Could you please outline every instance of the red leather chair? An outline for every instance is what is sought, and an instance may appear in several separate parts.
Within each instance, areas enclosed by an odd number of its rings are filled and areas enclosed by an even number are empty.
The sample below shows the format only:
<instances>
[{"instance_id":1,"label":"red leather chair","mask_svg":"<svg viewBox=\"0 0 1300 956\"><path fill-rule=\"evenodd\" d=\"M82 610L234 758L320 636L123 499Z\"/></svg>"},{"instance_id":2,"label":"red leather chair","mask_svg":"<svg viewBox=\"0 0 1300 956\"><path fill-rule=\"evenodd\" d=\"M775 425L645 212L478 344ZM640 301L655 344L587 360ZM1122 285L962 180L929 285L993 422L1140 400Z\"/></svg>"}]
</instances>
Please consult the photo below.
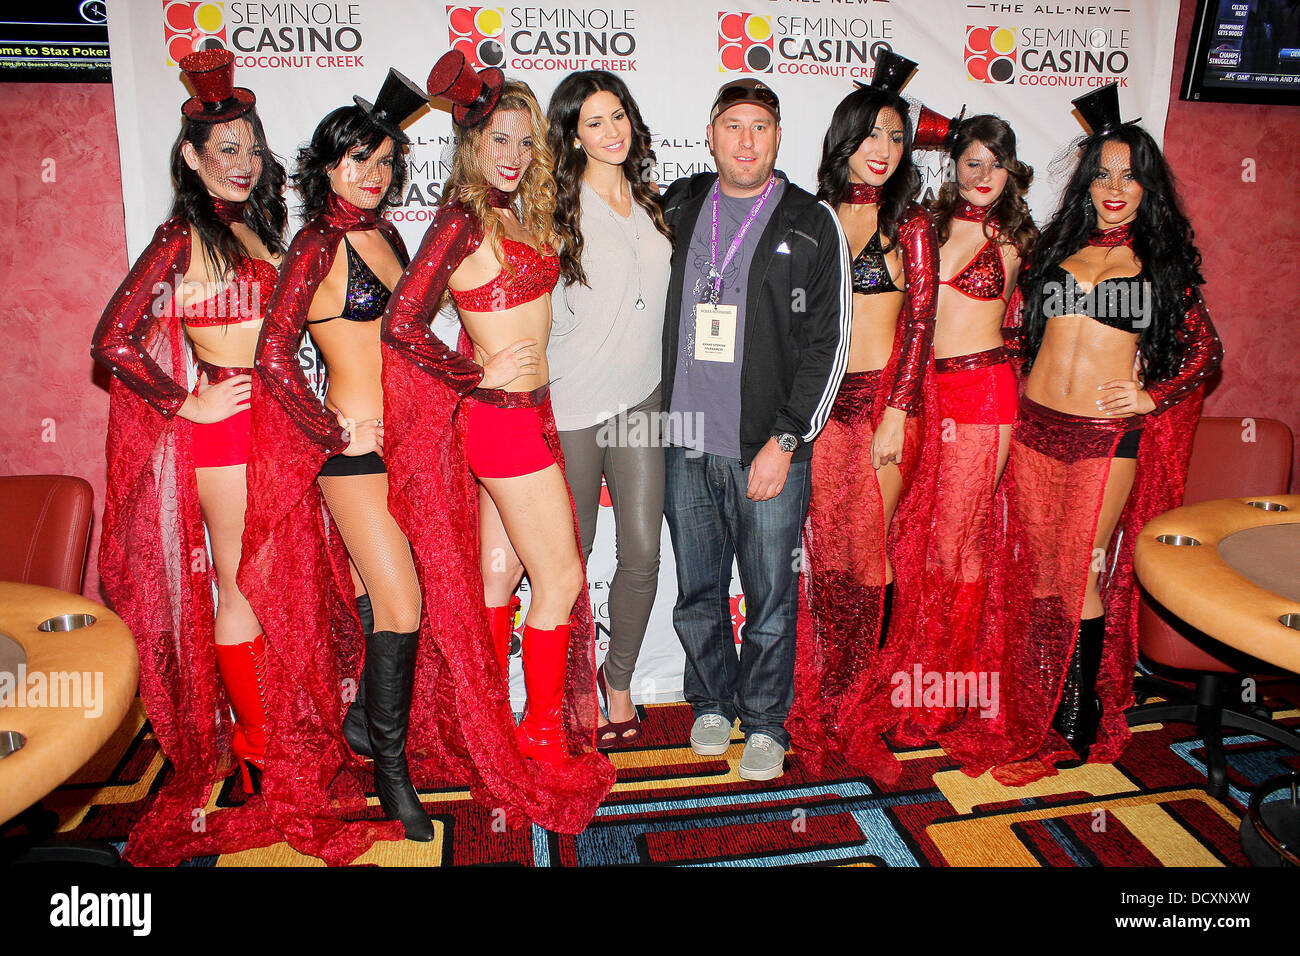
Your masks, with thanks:
<instances>
[{"instance_id":1,"label":"red leather chair","mask_svg":"<svg viewBox=\"0 0 1300 956\"><path fill-rule=\"evenodd\" d=\"M39 585L77 593L81 591L90 533L93 497L91 486L82 478L55 475L0 476L0 580Z\"/></svg>"},{"instance_id":2,"label":"red leather chair","mask_svg":"<svg viewBox=\"0 0 1300 956\"><path fill-rule=\"evenodd\" d=\"M1150 671L1172 670L1176 678L1195 683L1195 690L1154 676L1138 677L1134 686L1139 702L1156 695L1164 701L1132 707L1125 715L1130 726L1159 722L1195 723L1205 742L1209 792L1221 799L1227 795L1227 767L1222 738L1224 727L1259 735L1300 752L1300 735L1271 720L1267 708L1243 698L1245 675L1277 671L1272 666L1242 654L1187 625L1143 592L1139 609L1138 634L1141 663ZM1293 452L1293 435L1284 423L1270 419L1216 418L1201 418L1196 431L1186 484L1185 504L1224 498L1286 493L1289 487Z\"/></svg>"}]
</instances>

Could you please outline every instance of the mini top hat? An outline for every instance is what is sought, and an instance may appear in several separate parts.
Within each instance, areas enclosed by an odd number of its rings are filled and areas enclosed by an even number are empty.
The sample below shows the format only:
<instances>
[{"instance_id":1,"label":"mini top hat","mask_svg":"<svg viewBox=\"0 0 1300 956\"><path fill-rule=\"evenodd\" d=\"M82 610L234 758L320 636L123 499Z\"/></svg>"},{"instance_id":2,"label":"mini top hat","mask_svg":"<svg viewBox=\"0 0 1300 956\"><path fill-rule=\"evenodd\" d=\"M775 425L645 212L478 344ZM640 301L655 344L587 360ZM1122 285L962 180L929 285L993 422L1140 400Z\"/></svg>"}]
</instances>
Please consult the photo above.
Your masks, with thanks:
<instances>
[{"instance_id":1,"label":"mini top hat","mask_svg":"<svg viewBox=\"0 0 1300 956\"><path fill-rule=\"evenodd\" d=\"M874 88L882 88L898 93L917 67L917 63L890 50L884 49L877 55L871 81L867 85Z\"/></svg>"},{"instance_id":2,"label":"mini top hat","mask_svg":"<svg viewBox=\"0 0 1300 956\"><path fill-rule=\"evenodd\" d=\"M1108 135L1123 125L1130 125L1138 122L1140 118L1126 122L1121 119L1118 96L1118 84L1113 82L1089 92L1072 100L1073 105L1078 109L1086 125L1094 135Z\"/></svg>"},{"instance_id":3,"label":"mini top hat","mask_svg":"<svg viewBox=\"0 0 1300 956\"><path fill-rule=\"evenodd\" d=\"M913 141L913 148L922 150L939 149L950 151L956 139L965 110L965 104L956 117L948 118L921 104Z\"/></svg>"},{"instance_id":4,"label":"mini top hat","mask_svg":"<svg viewBox=\"0 0 1300 956\"><path fill-rule=\"evenodd\" d=\"M397 143L406 145L411 141L400 127L429 102L424 92L408 78L391 67L373 104L358 96L352 97L357 106L364 111L369 119Z\"/></svg>"},{"instance_id":5,"label":"mini top hat","mask_svg":"<svg viewBox=\"0 0 1300 956\"><path fill-rule=\"evenodd\" d=\"M504 74L499 68L491 67L476 72L469 64L464 54L458 50L450 50L435 63L428 77L427 92L430 99L441 97L453 103L452 114L454 122L462 128L471 128L483 121L494 109L504 83Z\"/></svg>"},{"instance_id":6,"label":"mini top hat","mask_svg":"<svg viewBox=\"0 0 1300 956\"><path fill-rule=\"evenodd\" d=\"M214 123L232 120L249 112L255 104L255 96L250 90L233 86L234 56L228 49L214 48L191 53L181 58L179 65L186 75L196 94L182 104L182 113L191 120Z\"/></svg>"},{"instance_id":7,"label":"mini top hat","mask_svg":"<svg viewBox=\"0 0 1300 956\"><path fill-rule=\"evenodd\" d=\"M754 78L744 78L723 85L718 92L710 112L710 123L727 110L737 105L747 103L759 106L767 110L779 124L781 118L779 99L773 91L761 81Z\"/></svg>"}]
</instances>

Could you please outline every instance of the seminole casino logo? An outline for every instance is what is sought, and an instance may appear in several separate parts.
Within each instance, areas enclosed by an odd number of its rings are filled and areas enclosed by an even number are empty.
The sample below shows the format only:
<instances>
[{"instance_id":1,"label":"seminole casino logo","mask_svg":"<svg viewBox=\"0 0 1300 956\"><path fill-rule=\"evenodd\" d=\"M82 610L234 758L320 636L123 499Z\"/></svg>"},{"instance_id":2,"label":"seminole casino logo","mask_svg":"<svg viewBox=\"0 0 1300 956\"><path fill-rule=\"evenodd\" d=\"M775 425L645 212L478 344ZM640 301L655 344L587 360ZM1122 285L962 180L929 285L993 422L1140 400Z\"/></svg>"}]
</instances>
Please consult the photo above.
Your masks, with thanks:
<instances>
[{"instance_id":1,"label":"seminole casino logo","mask_svg":"<svg viewBox=\"0 0 1300 956\"><path fill-rule=\"evenodd\" d=\"M1016 64L1016 32L1014 28L999 26L966 26L965 64L968 76L971 80L997 84L1009 84L1013 82Z\"/></svg>"},{"instance_id":2,"label":"seminole casino logo","mask_svg":"<svg viewBox=\"0 0 1300 956\"><path fill-rule=\"evenodd\" d=\"M571 8L446 6L449 44L463 53L475 68L498 67L509 70L577 71L581 70L636 71L637 17L643 12L635 9L607 7L588 9Z\"/></svg>"},{"instance_id":3,"label":"seminole casino logo","mask_svg":"<svg viewBox=\"0 0 1300 956\"><path fill-rule=\"evenodd\" d=\"M1115 24L1103 23L1086 27L1021 25L1016 27L1001 25L966 26L964 61L969 80L983 83L1076 88L1096 87L1114 82L1126 87L1133 38L1131 29Z\"/></svg>"},{"instance_id":4,"label":"seminole casino logo","mask_svg":"<svg viewBox=\"0 0 1300 956\"><path fill-rule=\"evenodd\" d=\"M817 75L866 81L871 77L877 57L882 49L890 49L895 27L891 18L853 16L831 16L773 15L731 11L718 11L718 69L724 73Z\"/></svg>"},{"instance_id":5,"label":"seminole casino logo","mask_svg":"<svg viewBox=\"0 0 1300 956\"><path fill-rule=\"evenodd\" d=\"M447 8L449 42L452 48L461 51L476 69L504 66L506 57L504 43L505 13L504 8L492 8L456 6Z\"/></svg>"},{"instance_id":6,"label":"seminole casino logo","mask_svg":"<svg viewBox=\"0 0 1300 956\"><path fill-rule=\"evenodd\" d=\"M718 32L719 72L772 73L774 60L772 17L756 14L729 12L720 12Z\"/></svg>"},{"instance_id":7,"label":"seminole casino logo","mask_svg":"<svg viewBox=\"0 0 1300 956\"><path fill-rule=\"evenodd\" d=\"M168 66L176 67L182 57L201 50L227 47L225 4L216 2L185 2L181 0L164 0L163 11L164 38Z\"/></svg>"}]
</instances>

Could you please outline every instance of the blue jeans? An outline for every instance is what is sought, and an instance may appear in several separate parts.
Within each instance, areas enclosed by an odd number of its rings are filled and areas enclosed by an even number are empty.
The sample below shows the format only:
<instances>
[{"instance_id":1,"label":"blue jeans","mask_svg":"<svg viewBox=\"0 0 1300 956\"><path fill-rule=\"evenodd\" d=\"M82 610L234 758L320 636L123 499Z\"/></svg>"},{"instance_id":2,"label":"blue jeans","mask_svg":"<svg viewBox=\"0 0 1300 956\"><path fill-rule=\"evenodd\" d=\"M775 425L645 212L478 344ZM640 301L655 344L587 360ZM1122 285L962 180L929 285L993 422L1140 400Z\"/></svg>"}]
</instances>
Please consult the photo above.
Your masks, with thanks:
<instances>
[{"instance_id":1,"label":"blue jeans","mask_svg":"<svg viewBox=\"0 0 1300 956\"><path fill-rule=\"evenodd\" d=\"M733 721L739 715L743 733L764 732L788 750L789 737L783 726L793 700L798 574L802 528L809 502L811 461L793 462L780 495L757 503L746 498L749 470L741 461L671 446L666 449L665 510L674 551L679 592L673 614L674 626L685 652L684 693L696 717L713 712ZM729 601L733 557L737 563L747 608L738 661L735 651Z\"/></svg>"}]
</instances>

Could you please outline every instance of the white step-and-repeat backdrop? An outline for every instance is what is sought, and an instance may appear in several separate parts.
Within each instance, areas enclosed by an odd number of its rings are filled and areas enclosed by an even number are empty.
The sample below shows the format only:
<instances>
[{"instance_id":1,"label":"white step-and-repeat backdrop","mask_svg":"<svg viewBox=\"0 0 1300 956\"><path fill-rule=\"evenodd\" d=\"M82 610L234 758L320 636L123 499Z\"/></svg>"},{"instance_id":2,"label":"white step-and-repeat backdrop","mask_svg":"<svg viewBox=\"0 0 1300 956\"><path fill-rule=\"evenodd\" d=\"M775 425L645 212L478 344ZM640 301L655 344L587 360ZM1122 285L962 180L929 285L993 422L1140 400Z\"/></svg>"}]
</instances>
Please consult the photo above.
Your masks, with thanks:
<instances>
[{"instance_id":1,"label":"white step-and-repeat backdrop","mask_svg":"<svg viewBox=\"0 0 1300 956\"><path fill-rule=\"evenodd\" d=\"M192 50L220 44L236 54L236 84L254 89L271 147L288 165L322 116L357 94L373 101L390 66L422 84L437 57L457 45L479 66L497 66L530 83L544 105L558 80L574 70L606 69L624 78L654 133L661 182L714 168L704 140L708 108L720 84L752 74L772 86L782 100L783 140L778 165L794 182L813 190L822 137L834 107L856 80L869 81L876 52L887 47L920 63L905 92L944 114L994 112L1010 122L1019 138L1020 156L1039 171L1029 201L1040 222L1051 214L1060 185L1047 175L1049 163L1080 130L1069 100L1104 83L1118 82L1124 117L1137 117L1161 141L1166 115L1179 4L1177 0L1111 3L965 2L961 0L627 0L603 3L473 6L394 0L264 2L164 0L109 0L109 30L129 255L137 256L169 209L168 150L179 129L179 105L187 96L176 61ZM439 200L453 130L446 104L440 103L411 126L410 181L404 203L391 214L411 249L417 246ZM683 660L670 618L676 591L671 548L665 526L659 593L632 688L637 701L680 699ZM607 650L609 584L614 572L613 516L604 499L588 585L597 623L598 660ZM922 153L925 191L935 190L945 174L944 156ZM730 605L735 630L744 624L744 601L737 578ZM516 664L513 688L522 699L522 681Z\"/></svg>"}]
</instances>

